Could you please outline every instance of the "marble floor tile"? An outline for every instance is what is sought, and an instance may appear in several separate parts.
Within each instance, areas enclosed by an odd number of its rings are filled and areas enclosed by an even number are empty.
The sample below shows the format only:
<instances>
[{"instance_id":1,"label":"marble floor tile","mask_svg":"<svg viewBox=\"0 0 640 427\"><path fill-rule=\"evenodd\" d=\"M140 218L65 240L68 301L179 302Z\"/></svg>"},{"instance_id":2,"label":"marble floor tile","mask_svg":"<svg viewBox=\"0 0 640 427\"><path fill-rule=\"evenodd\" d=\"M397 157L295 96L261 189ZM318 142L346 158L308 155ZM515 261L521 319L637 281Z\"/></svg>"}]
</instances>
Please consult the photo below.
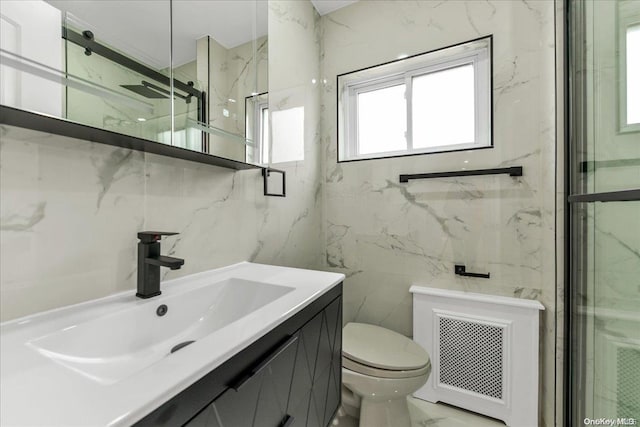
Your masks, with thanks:
<instances>
[{"instance_id":1,"label":"marble floor tile","mask_svg":"<svg viewBox=\"0 0 640 427\"><path fill-rule=\"evenodd\" d=\"M408 399L410 412L412 423L412 427L492 427L505 426L505 424L501 421L441 403L435 404L411 397ZM348 415L340 408L336 417L332 422L332 426L339 427L358 427L358 421Z\"/></svg>"}]
</instances>

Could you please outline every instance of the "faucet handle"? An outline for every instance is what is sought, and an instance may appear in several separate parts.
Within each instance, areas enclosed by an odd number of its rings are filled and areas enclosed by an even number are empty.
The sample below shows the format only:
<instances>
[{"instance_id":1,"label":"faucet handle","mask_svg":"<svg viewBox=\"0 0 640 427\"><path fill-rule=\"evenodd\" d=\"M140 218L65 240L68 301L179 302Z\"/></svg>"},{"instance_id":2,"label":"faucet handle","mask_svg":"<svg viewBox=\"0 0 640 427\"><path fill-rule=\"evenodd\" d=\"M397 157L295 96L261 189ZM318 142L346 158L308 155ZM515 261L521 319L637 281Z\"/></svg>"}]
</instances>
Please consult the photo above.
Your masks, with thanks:
<instances>
[{"instance_id":1,"label":"faucet handle","mask_svg":"<svg viewBox=\"0 0 640 427\"><path fill-rule=\"evenodd\" d=\"M137 235L138 239L143 243L153 243L159 241L161 238L161 236L167 236L176 235L180 233L174 232L168 232L148 231L138 232Z\"/></svg>"}]
</instances>

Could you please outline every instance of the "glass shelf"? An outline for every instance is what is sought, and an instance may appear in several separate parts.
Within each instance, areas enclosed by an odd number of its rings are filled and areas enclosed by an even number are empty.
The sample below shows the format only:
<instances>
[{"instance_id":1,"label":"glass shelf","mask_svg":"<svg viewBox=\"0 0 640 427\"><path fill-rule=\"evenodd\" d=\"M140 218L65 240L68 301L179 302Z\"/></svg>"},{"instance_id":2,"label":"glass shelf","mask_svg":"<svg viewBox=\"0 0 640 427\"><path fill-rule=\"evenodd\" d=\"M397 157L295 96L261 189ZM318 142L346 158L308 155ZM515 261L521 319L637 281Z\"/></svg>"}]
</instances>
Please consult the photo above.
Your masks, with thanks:
<instances>
[{"instance_id":1,"label":"glass shelf","mask_svg":"<svg viewBox=\"0 0 640 427\"><path fill-rule=\"evenodd\" d=\"M205 123L198 122L192 119L187 119L187 126L190 128L196 129L211 135L222 137L235 142L245 145L249 147L255 147L256 143L252 140L244 137L244 136L232 133L216 127L204 124Z\"/></svg>"}]
</instances>

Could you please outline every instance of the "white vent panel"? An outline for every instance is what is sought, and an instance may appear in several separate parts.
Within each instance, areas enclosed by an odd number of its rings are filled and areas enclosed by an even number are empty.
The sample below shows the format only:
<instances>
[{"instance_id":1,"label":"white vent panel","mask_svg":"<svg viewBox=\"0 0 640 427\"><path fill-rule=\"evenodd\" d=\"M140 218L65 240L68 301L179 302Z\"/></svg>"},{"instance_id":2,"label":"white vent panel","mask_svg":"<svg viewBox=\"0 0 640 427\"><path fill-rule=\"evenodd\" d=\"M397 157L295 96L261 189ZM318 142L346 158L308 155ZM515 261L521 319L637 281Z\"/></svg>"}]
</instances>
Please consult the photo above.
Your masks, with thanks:
<instances>
[{"instance_id":1,"label":"white vent panel","mask_svg":"<svg viewBox=\"0 0 640 427\"><path fill-rule=\"evenodd\" d=\"M415 285L410 288L413 295L413 339L425 348L431 357L432 373L424 386L414 393L415 397L431 402L443 402L502 420L510 427L538 427L539 353L539 316L544 307L538 301L425 287Z\"/></svg>"},{"instance_id":2,"label":"white vent panel","mask_svg":"<svg viewBox=\"0 0 640 427\"><path fill-rule=\"evenodd\" d=\"M618 347L617 352L617 414L629 418L640 419L640 371L638 368L640 365L640 349L629 347Z\"/></svg>"},{"instance_id":3,"label":"white vent panel","mask_svg":"<svg viewBox=\"0 0 640 427\"><path fill-rule=\"evenodd\" d=\"M438 328L439 350L439 361L438 379L439 383L497 399L503 399L504 359L504 328L484 323L439 316Z\"/></svg>"}]
</instances>

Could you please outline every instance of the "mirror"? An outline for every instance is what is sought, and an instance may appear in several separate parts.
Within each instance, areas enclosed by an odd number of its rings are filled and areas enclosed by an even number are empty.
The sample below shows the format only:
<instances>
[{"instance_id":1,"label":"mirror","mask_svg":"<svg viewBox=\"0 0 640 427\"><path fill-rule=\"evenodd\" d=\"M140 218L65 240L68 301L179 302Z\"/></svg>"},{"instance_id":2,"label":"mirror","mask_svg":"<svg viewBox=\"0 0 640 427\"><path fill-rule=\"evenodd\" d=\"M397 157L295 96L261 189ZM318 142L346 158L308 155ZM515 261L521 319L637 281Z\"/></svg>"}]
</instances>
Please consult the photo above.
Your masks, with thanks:
<instances>
[{"instance_id":1,"label":"mirror","mask_svg":"<svg viewBox=\"0 0 640 427\"><path fill-rule=\"evenodd\" d=\"M221 157L234 161L234 169L243 166L236 162L259 164L264 160L261 135L268 135L267 89L268 85L267 0L222 0L210 1L186 0L1 0L0 5L0 104L105 130Z\"/></svg>"},{"instance_id":2,"label":"mirror","mask_svg":"<svg viewBox=\"0 0 640 427\"><path fill-rule=\"evenodd\" d=\"M174 82L186 82L203 94L203 108L199 107L193 99L177 97L179 89L174 87L174 145L238 161L258 164L262 162L262 135L268 135L268 104L267 100L268 78L267 1L249 0L221 0L204 2L196 0L174 0L172 5L173 21L173 53L172 57Z\"/></svg>"},{"instance_id":3,"label":"mirror","mask_svg":"<svg viewBox=\"0 0 640 427\"><path fill-rule=\"evenodd\" d=\"M168 0L91 1L49 0L3 0L0 4L0 79L2 83L0 103L6 106L43 114L102 129L155 141L166 141L167 132L171 131L170 72L170 4Z\"/></svg>"}]
</instances>

